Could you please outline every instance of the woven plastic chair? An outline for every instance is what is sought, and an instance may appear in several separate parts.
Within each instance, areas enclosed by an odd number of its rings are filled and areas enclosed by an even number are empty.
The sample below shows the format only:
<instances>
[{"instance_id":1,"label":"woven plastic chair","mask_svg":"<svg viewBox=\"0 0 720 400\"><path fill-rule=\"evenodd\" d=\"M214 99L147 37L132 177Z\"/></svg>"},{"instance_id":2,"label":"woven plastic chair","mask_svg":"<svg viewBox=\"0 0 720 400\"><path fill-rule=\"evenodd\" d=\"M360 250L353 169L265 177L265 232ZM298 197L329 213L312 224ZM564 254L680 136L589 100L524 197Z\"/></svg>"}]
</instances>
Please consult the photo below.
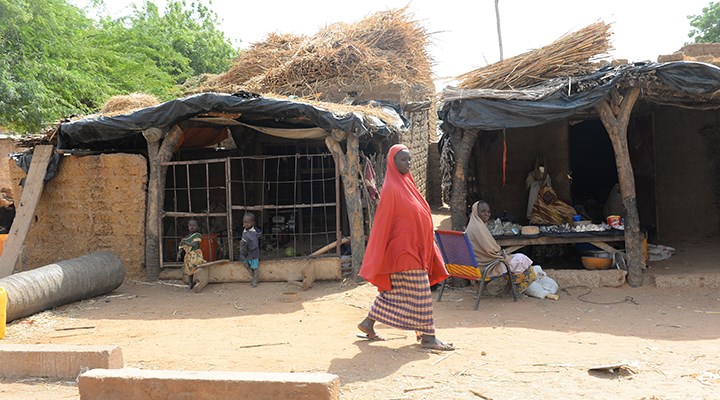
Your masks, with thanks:
<instances>
[{"instance_id":1,"label":"woven plastic chair","mask_svg":"<svg viewBox=\"0 0 720 400\"><path fill-rule=\"evenodd\" d=\"M435 233L436 240L444 260L445 266L451 277L467 279L478 282L478 289L474 309L478 310L481 295L487 284L491 281L497 279L505 279L510 287L515 301L517 301L518 296L515 284L515 277L509 269L507 265L502 260L498 260L482 269L478 265L472 247L468 238L465 232L445 230L436 230ZM504 264L506 273L500 276L489 278L486 277L486 271L496 265L497 261ZM441 301L447 279L441 285L437 300L439 302Z\"/></svg>"}]
</instances>

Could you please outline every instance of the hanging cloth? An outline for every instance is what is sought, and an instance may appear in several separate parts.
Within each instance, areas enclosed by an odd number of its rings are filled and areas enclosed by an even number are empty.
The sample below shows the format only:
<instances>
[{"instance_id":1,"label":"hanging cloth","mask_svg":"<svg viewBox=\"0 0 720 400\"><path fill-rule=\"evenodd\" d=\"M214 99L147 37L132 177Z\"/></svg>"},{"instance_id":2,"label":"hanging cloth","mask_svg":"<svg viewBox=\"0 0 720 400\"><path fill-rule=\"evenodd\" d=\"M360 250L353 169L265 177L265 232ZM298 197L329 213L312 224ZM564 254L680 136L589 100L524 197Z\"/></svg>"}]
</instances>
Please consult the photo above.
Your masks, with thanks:
<instances>
[{"instance_id":1,"label":"hanging cloth","mask_svg":"<svg viewBox=\"0 0 720 400\"><path fill-rule=\"evenodd\" d=\"M503 151L502 172L502 186L505 187L506 183L506 177L507 157L507 146L506 135L506 131L507 130L503 129Z\"/></svg>"}]
</instances>

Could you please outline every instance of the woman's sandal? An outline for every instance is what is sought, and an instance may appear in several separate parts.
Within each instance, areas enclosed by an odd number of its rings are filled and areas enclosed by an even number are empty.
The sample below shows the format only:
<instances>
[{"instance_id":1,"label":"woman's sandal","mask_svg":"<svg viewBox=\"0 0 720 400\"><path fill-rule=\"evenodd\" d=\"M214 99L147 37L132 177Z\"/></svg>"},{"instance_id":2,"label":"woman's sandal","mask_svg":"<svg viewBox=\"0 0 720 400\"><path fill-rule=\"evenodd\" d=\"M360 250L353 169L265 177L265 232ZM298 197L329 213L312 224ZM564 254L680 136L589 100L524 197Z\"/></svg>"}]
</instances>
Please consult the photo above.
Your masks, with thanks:
<instances>
[{"instance_id":1,"label":"woman's sandal","mask_svg":"<svg viewBox=\"0 0 720 400\"><path fill-rule=\"evenodd\" d=\"M455 349L452 343L446 343L440 340L435 338L434 342L430 345L423 344L421 341L420 345L421 347L426 349L440 351L451 351L455 350Z\"/></svg>"},{"instance_id":2,"label":"woman's sandal","mask_svg":"<svg viewBox=\"0 0 720 400\"><path fill-rule=\"evenodd\" d=\"M355 336L359 338L371 341L385 341L386 339L377 335L378 334L370 334L360 333Z\"/></svg>"},{"instance_id":3,"label":"woman's sandal","mask_svg":"<svg viewBox=\"0 0 720 400\"><path fill-rule=\"evenodd\" d=\"M423 347L431 350L444 351L454 351L455 349L452 343L438 342L439 343L435 343L433 346L427 347Z\"/></svg>"},{"instance_id":4,"label":"woman's sandal","mask_svg":"<svg viewBox=\"0 0 720 400\"><path fill-rule=\"evenodd\" d=\"M364 326L362 324L358 324L358 329L362 332L364 333L355 335L359 338L372 341L385 341L386 339L376 334L374 330L370 329L368 329Z\"/></svg>"}]
</instances>

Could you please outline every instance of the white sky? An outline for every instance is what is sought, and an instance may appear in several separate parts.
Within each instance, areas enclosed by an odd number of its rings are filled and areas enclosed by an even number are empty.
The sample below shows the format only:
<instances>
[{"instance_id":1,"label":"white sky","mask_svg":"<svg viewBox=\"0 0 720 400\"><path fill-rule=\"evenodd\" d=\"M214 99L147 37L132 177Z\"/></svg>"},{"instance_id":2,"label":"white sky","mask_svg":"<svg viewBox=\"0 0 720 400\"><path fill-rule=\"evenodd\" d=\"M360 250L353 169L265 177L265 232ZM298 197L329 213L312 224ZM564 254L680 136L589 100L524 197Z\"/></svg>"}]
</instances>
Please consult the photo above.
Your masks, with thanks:
<instances>
[{"instance_id":1,"label":"white sky","mask_svg":"<svg viewBox=\"0 0 720 400\"><path fill-rule=\"evenodd\" d=\"M203 0L219 15L221 22L220 28L239 48L246 48L252 43L263 39L267 33L274 32L312 35L325 25L335 22L355 22L375 12L402 7L409 4L409 10L432 34L430 52L434 58L436 78L452 77L499 60L494 0L357 0L353 1L331 0L244 0ZM711 0L595 0L499 0L504 54L506 58L549 44L564 34L580 29L599 20L611 23L613 56L631 61L656 60L658 55L673 53L687 42L690 29L688 15L700 14ZM121 15L130 12L130 4L138 0L106 0L108 14ZM164 0L155 0L160 8L164 9ZM88 0L73 0L74 4L83 4Z\"/></svg>"}]
</instances>

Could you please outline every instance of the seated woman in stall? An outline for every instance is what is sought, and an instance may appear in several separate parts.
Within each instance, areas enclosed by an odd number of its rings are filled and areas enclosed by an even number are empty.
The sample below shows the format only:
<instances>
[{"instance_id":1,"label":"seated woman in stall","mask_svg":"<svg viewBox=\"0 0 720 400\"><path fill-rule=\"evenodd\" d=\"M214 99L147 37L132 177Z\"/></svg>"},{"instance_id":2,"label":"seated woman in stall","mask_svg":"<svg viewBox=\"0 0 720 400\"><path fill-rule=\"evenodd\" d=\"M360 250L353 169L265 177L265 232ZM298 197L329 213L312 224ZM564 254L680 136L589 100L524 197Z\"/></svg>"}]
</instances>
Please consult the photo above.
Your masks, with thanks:
<instances>
[{"instance_id":1,"label":"seated woman in stall","mask_svg":"<svg viewBox=\"0 0 720 400\"><path fill-rule=\"evenodd\" d=\"M532 207L529 220L532 225L561 225L567 223L571 223L573 218L577 213L573 207L559 199L551 185L545 185L540 188L538 195Z\"/></svg>"},{"instance_id":2,"label":"seated woman in stall","mask_svg":"<svg viewBox=\"0 0 720 400\"><path fill-rule=\"evenodd\" d=\"M556 283L544 273L540 267L532 265L532 260L523 254L519 253L507 255L493 237L486 225L491 216L490 205L484 201L477 201L472 207L469 221L465 231L472 247L478 266L483 270L486 277L491 278L497 277L505 273L507 267L516 276L515 280L519 292L535 297L557 299L556 293L558 288Z\"/></svg>"}]
</instances>

